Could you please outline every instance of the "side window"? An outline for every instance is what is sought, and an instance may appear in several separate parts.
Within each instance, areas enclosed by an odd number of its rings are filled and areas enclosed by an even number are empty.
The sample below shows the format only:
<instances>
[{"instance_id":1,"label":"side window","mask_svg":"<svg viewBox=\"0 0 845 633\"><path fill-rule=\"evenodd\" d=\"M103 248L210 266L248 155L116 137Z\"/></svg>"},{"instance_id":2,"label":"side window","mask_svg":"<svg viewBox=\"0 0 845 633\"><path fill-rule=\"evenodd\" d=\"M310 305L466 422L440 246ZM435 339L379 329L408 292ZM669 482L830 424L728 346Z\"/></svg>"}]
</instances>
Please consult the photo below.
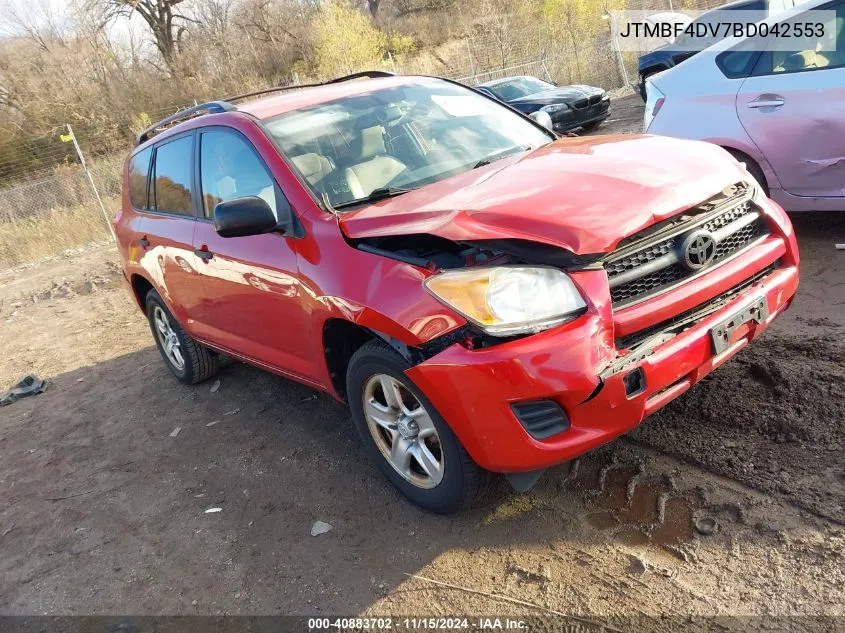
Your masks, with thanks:
<instances>
[{"instance_id":1,"label":"side window","mask_svg":"<svg viewBox=\"0 0 845 633\"><path fill-rule=\"evenodd\" d=\"M732 79L747 77L753 67L760 53L752 50L742 50L740 47L732 50L728 50L723 52L717 56L716 61L717 65L725 76Z\"/></svg>"},{"instance_id":2,"label":"side window","mask_svg":"<svg viewBox=\"0 0 845 633\"><path fill-rule=\"evenodd\" d=\"M156 147L154 170L154 208L160 211L188 215L192 215L192 194L191 189L193 154L193 136L185 136Z\"/></svg>"},{"instance_id":3,"label":"side window","mask_svg":"<svg viewBox=\"0 0 845 633\"><path fill-rule=\"evenodd\" d=\"M128 171L128 184L130 201L132 206L138 209L144 209L148 208L147 201L147 183L152 149L148 148L137 154L130 159Z\"/></svg>"},{"instance_id":4,"label":"side window","mask_svg":"<svg viewBox=\"0 0 845 633\"><path fill-rule=\"evenodd\" d=\"M213 209L218 203L245 196L256 196L265 200L278 218L278 206L276 198L276 186L267 169L248 141L233 133L213 130L201 133L200 160L201 182L204 213L206 217L211 217Z\"/></svg>"},{"instance_id":5,"label":"side window","mask_svg":"<svg viewBox=\"0 0 845 633\"><path fill-rule=\"evenodd\" d=\"M818 8L822 10L836 10L836 19L834 25L834 33L830 33L830 29L815 41L815 45L807 50L793 51L773 50L762 54L752 73L756 76L771 74L802 72L820 69L845 67L845 2L837 5L829 5ZM804 26L809 20L799 15L791 20L783 21L781 25L794 24ZM824 46L828 48L835 48L835 50L820 50Z\"/></svg>"}]
</instances>

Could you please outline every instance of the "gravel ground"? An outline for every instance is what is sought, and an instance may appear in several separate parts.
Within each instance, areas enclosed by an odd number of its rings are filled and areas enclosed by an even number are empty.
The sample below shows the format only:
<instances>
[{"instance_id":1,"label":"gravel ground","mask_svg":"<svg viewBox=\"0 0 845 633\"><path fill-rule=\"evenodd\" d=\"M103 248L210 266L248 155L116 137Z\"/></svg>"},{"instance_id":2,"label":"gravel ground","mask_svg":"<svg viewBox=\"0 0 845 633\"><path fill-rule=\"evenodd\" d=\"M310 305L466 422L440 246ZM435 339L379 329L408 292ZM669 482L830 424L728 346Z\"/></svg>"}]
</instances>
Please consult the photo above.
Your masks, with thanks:
<instances>
[{"instance_id":1,"label":"gravel ground","mask_svg":"<svg viewBox=\"0 0 845 633\"><path fill-rule=\"evenodd\" d=\"M810 213L795 219L803 258L802 284L795 305L760 340L628 436L585 458L549 471L529 494L516 495L499 481L472 510L456 517L434 517L405 504L364 458L345 409L320 393L236 362L222 370L216 392L210 383L188 388L175 382L160 362L145 321L120 286L114 251L105 245L0 274L0 320L4 353L0 359L0 385L11 384L30 370L51 381L45 393L0 409L0 614L374 614L419 615L564 613L645 631L626 617L664 616L648 623L655 630L678 630L720 615L749 616L733 627L722 621L720 630L749 630L765 622L752 616L845 615L842 585L845 580L845 467L843 332L845 322L845 257L832 243L845 240L845 217ZM636 96L618 99L604 132L635 130L643 107ZM838 623L801 620L801 630L833 630ZM331 531L313 538L309 531L317 519L333 525Z\"/></svg>"}]
</instances>

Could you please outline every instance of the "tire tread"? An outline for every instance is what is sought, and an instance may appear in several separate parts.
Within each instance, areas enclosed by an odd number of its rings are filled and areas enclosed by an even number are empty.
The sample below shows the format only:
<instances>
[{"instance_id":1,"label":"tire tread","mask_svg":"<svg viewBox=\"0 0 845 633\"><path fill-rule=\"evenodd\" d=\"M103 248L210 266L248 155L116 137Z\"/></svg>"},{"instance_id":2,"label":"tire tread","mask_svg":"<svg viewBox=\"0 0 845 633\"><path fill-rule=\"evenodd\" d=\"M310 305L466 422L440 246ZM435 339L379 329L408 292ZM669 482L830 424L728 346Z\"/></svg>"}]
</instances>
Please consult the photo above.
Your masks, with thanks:
<instances>
[{"instance_id":1,"label":"tire tread","mask_svg":"<svg viewBox=\"0 0 845 633\"><path fill-rule=\"evenodd\" d=\"M219 358L217 354L188 335L171 313L156 290L152 289L147 293L145 302L148 314L151 301L159 304L167 313L172 328L177 331L180 337L187 370L183 377L177 376L180 381L186 384L196 384L207 380L215 375L219 369ZM174 370L165 359L171 372Z\"/></svg>"}]
</instances>

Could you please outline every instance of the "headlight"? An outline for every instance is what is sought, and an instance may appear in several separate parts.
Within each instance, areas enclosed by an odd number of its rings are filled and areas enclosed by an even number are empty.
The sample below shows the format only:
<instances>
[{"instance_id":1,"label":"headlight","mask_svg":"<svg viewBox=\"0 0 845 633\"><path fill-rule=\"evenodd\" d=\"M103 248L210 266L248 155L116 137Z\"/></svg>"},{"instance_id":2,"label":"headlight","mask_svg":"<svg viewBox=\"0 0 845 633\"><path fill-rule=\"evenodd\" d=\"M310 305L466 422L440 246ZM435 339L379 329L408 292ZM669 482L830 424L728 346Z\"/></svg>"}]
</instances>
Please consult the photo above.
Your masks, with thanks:
<instances>
[{"instance_id":1,"label":"headlight","mask_svg":"<svg viewBox=\"0 0 845 633\"><path fill-rule=\"evenodd\" d=\"M548 105L542 107L541 110L550 114L564 110L568 110L569 106L564 103L560 103L556 104L552 104Z\"/></svg>"},{"instance_id":2,"label":"headlight","mask_svg":"<svg viewBox=\"0 0 845 633\"><path fill-rule=\"evenodd\" d=\"M586 304L569 276L557 269L542 267L503 266L445 271L429 278L425 283L427 288L436 297L491 335L504 336L540 331L573 319L584 311Z\"/></svg>"}]
</instances>

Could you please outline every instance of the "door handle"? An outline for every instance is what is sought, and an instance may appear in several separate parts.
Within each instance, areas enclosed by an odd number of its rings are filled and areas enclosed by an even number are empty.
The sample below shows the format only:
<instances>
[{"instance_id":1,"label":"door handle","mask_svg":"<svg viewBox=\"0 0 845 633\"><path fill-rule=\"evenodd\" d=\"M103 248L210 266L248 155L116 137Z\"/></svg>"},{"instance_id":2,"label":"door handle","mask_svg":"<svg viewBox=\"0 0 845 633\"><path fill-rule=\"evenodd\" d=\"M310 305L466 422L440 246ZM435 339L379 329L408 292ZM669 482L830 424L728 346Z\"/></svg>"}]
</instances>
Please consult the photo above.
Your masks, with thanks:
<instances>
[{"instance_id":1,"label":"door handle","mask_svg":"<svg viewBox=\"0 0 845 633\"><path fill-rule=\"evenodd\" d=\"M759 99L748 103L746 107L753 108L778 107L784 106L785 100L782 98L771 98L766 100Z\"/></svg>"},{"instance_id":2,"label":"door handle","mask_svg":"<svg viewBox=\"0 0 845 633\"><path fill-rule=\"evenodd\" d=\"M144 236L138 240L139 245L144 249L146 250L150 246L151 242L148 240L146 236Z\"/></svg>"},{"instance_id":3,"label":"door handle","mask_svg":"<svg viewBox=\"0 0 845 633\"><path fill-rule=\"evenodd\" d=\"M207 262L209 260L213 258L213 253L208 250L204 245L201 249L194 249L194 254L201 259Z\"/></svg>"}]
</instances>

